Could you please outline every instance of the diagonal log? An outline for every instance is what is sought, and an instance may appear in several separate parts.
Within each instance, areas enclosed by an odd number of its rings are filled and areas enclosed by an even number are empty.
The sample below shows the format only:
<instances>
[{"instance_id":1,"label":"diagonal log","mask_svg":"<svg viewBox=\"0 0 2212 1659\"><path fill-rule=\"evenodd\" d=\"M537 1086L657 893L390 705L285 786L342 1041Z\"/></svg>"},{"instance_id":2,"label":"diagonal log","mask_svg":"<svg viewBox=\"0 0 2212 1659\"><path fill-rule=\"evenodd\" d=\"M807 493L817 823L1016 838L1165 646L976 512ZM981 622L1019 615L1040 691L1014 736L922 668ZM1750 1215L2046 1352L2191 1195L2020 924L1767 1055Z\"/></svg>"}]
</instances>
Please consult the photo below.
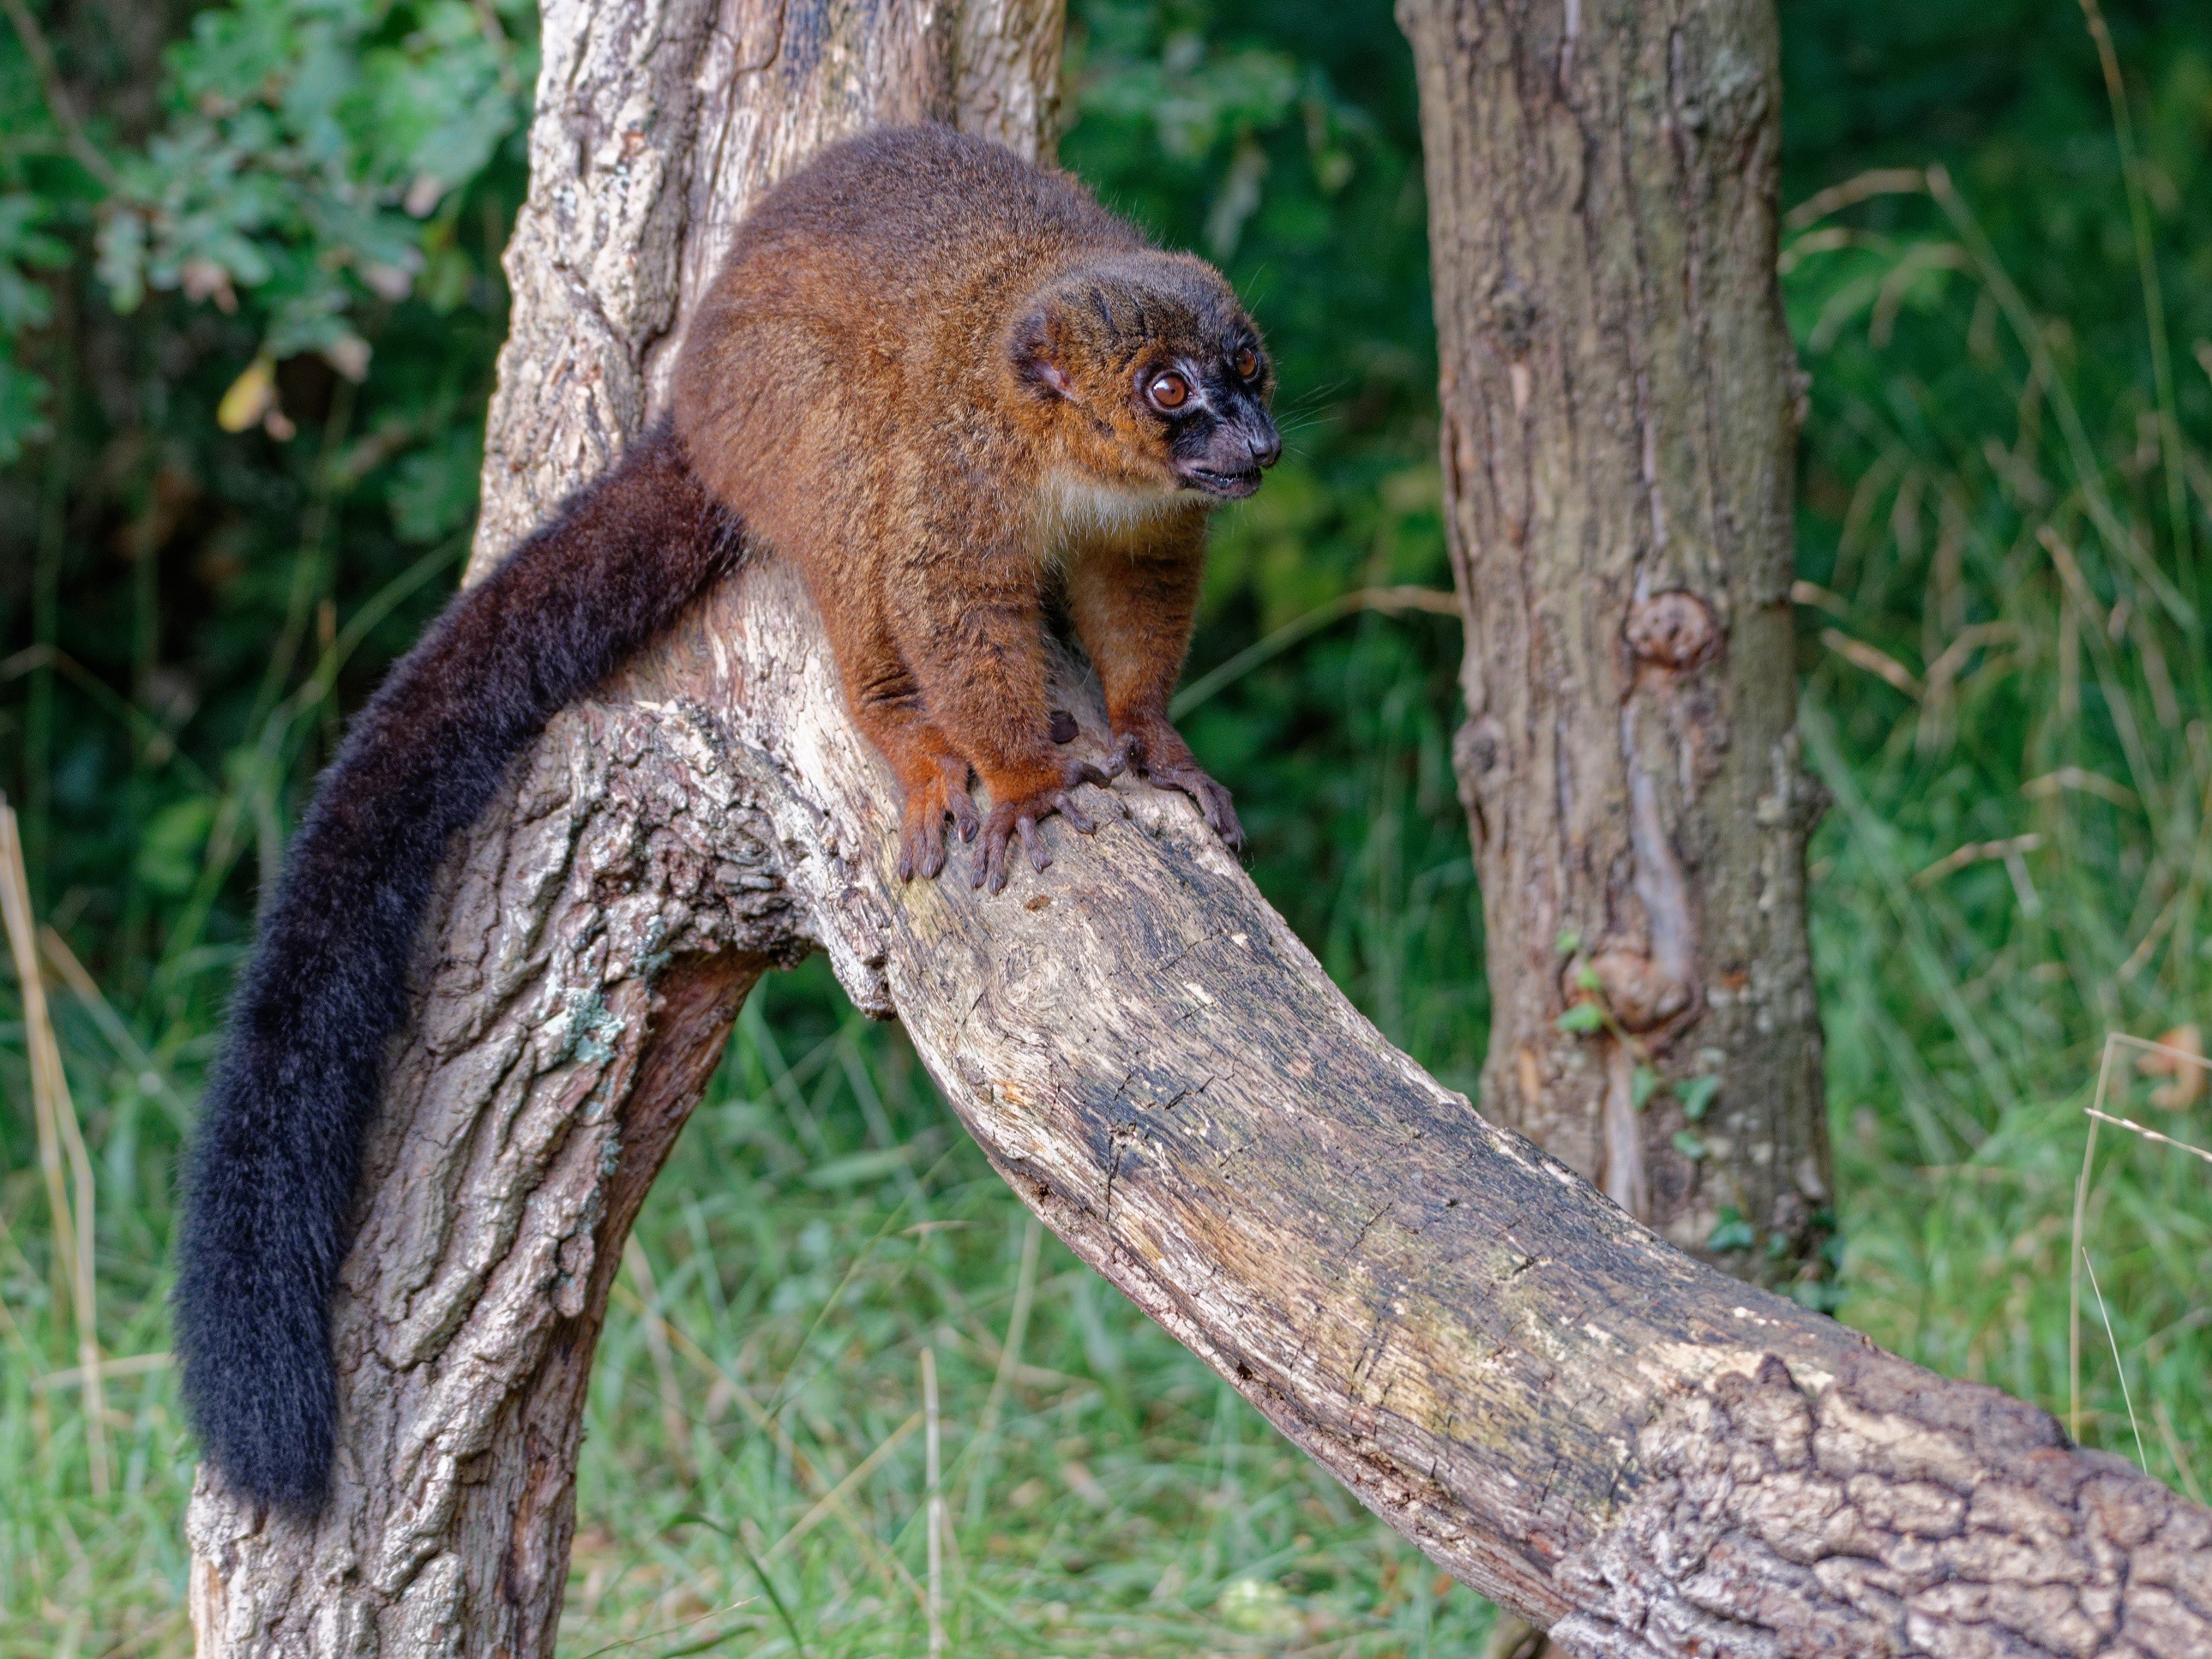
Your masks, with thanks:
<instances>
[{"instance_id":1,"label":"diagonal log","mask_svg":"<svg viewBox=\"0 0 2212 1659\"><path fill-rule=\"evenodd\" d=\"M334 1497L312 1525L259 1514L204 1474L189 1516L195 1627L203 1655L550 1653L569 1542L583 1384L625 1231L758 973L821 948L860 1006L902 1021L949 1103L1012 1186L1071 1245L1441 1565L1590 1655L2199 1655L2212 1651L2212 1519L2117 1459L2069 1449L2050 1417L1987 1389L1946 1382L1680 1254L1392 1048L1344 999L1182 799L1120 783L1093 840L1047 830L1057 863L990 897L966 886L964 855L933 885L896 881L891 780L846 720L817 622L795 576L763 551L617 684L557 719L449 860L418 967L417 1016L395 1055L336 1316L344 1399ZM813 143L881 115L928 110L1038 144L1051 99L1057 7L1021 0L945 9L629 0L549 5L530 204L512 254L517 319L488 459L483 561L633 433L695 272L752 190ZM1060 694L1097 744L1103 720L1079 664L1061 664Z\"/></svg>"}]
</instances>

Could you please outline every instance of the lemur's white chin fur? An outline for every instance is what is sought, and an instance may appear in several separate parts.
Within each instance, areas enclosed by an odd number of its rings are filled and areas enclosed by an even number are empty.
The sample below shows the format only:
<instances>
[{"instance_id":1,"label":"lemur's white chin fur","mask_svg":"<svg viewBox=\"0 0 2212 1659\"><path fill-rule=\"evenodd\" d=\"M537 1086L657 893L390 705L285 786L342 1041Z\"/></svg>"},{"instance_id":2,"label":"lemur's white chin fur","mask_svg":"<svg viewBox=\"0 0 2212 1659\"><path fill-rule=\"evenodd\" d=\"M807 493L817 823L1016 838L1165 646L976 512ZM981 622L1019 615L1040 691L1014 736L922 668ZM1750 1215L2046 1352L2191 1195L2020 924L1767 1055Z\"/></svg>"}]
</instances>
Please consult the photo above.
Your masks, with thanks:
<instances>
[{"instance_id":1,"label":"lemur's white chin fur","mask_svg":"<svg viewBox=\"0 0 2212 1659\"><path fill-rule=\"evenodd\" d=\"M1182 492L1169 487L1133 486L1103 482L1070 468L1058 468L1047 475L1040 493L1039 507L1046 545L1055 557L1064 554L1070 544L1084 539L1111 539L1138 528L1185 502Z\"/></svg>"}]
</instances>

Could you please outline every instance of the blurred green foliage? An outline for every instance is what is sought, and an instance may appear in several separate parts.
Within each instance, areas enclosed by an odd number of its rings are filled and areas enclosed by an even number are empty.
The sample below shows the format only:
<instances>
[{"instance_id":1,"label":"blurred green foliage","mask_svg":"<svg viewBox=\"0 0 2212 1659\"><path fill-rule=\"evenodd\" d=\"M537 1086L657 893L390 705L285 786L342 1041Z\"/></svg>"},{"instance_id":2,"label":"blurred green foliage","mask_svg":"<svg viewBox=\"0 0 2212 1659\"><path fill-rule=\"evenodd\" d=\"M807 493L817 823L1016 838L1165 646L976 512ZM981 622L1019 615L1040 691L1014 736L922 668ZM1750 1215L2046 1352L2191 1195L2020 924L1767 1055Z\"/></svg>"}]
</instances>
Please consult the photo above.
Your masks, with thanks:
<instances>
[{"instance_id":1,"label":"blurred green foliage","mask_svg":"<svg viewBox=\"0 0 2212 1659\"><path fill-rule=\"evenodd\" d=\"M2205 1020L2212 860L2212 18L2196 0L2130 0L2107 11L2121 120L2078 0L1784 0L1785 299L1813 386L1799 477L1807 748L1838 802L1815 842L1813 896L1846 1249L1843 1316L1918 1358L2065 1409L2073 1187L2105 1034L2154 1035ZM521 189L535 12L510 0L0 0L0 786L21 811L37 902L100 989L56 1011L98 1177L102 1346L115 1355L161 1352L173 1152L261 885L341 721L448 592L473 514L483 414L505 313L498 258ZM785 1648L743 1551L762 1552L911 1414L919 1345L938 1346L957 1467L963 1652L1466 1652L1485 1615L1360 1517L1202 1370L1048 1242L1026 1269L1018 1207L941 1113L899 1036L854 1022L817 964L749 1010L731 1062L644 1217L594 1392L569 1646ZM1231 270L1280 358L1288 456L1258 498L1224 516L1188 684L1212 686L1185 728L1240 798L1260 882L1366 1012L1439 1075L1469 1087L1484 1052L1480 907L1449 763L1459 639L1450 619L1340 605L1360 588L1448 583L1434 454L1434 362L1412 66L1382 0L1076 0L1064 158L1116 206ZM11 979L0 1000L0 1654L183 1649L177 1525L191 1455L158 1368L115 1386L118 1496L94 1500L70 1396L38 1385L73 1355L56 1296ZM2114 1331L2087 1302L2082 1434L2199 1492L2211 1480L2205 1275L2212 1231L2202 1166L2107 1131L2086 1232ZM909 1437L769 1571L813 1653L916 1650L916 1443ZM2212 1110L2122 1061L2107 1103L2209 1145ZM1036 1310L1021 1363L1001 1362L1025 1273Z\"/></svg>"},{"instance_id":2,"label":"blurred green foliage","mask_svg":"<svg viewBox=\"0 0 2212 1659\"><path fill-rule=\"evenodd\" d=\"M2072 1395L2067 1286L2094 1267L2113 1329L2084 1284L2081 1434L2203 1495L2212 1475L2203 1328L2212 1220L2202 1163L2107 1130L2077 1255L2071 1220L2090 1100L2204 1146L2212 1137L2203 1087L2165 1087L2124 1051L2099 1083L2110 1033L2199 1042L2212 975L2205 883L2212 866L2212 16L2193 5L1785 9L1785 86L1804 88L1805 125L1839 163L1800 179L1782 260L1790 317L1814 386L1801 462L1799 531L1808 751L1838 802L1814 848L1814 937L1830 1041L1828 1074L1850 1249L1844 1317L1943 1370L1989 1381L2064 1413ZM2114 1350L2132 1371L2130 1410Z\"/></svg>"}]
</instances>

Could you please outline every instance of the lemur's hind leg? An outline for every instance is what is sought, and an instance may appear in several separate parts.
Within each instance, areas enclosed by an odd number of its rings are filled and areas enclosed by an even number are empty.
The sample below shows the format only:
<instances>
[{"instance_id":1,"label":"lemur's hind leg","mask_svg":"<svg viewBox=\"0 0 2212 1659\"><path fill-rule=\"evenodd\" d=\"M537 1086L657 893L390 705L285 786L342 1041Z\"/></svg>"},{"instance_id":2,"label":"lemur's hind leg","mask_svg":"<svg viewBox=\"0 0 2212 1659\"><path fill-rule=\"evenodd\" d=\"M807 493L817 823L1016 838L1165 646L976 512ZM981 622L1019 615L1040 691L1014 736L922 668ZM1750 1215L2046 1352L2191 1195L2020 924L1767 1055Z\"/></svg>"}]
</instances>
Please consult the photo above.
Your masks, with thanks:
<instances>
[{"instance_id":1,"label":"lemur's hind leg","mask_svg":"<svg viewBox=\"0 0 2212 1659\"><path fill-rule=\"evenodd\" d=\"M898 877L933 878L941 872L946 860L945 820L951 818L964 841L974 841L981 822L969 791L970 765L922 709L919 687L886 631L832 611L825 614L850 711L864 733L890 763L901 786L902 803Z\"/></svg>"}]
</instances>

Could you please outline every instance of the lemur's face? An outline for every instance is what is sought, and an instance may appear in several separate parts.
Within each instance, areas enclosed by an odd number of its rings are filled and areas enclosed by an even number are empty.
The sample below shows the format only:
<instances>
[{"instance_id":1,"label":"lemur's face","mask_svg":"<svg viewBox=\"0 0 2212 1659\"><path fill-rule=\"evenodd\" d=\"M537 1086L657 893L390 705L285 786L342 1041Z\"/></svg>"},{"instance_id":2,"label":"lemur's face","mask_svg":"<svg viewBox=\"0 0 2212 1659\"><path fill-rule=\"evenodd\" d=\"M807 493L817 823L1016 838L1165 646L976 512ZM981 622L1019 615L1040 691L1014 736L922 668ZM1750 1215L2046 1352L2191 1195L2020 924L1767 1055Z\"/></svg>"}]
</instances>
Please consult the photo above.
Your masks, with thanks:
<instances>
[{"instance_id":1,"label":"lemur's face","mask_svg":"<svg viewBox=\"0 0 2212 1659\"><path fill-rule=\"evenodd\" d=\"M1255 331L1240 312L1211 342L1199 337L1177 349L1168 344L1140 355L1133 381L1133 399L1144 415L1158 422L1171 468L1182 486L1221 500L1246 497L1259 488L1263 470L1279 459L1282 444L1267 408L1272 388L1272 368Z\"/></svg>"},{"instance_id":2,"label":"lemur's face","mask_svg":"<svg viewBox=\"0 0 2212 1659\"><path fill-rule=\"evenodd\" d=\"M1017 333L1012 350L1017 372L1038 396L1064 459L1106 483L1227 500L1251 495L1281 453L1281 441L1268 410L1274 375L1258 331L1218 270L1189 255L1144 254L1063 280Z\"/></svg>"}]
</instances>

